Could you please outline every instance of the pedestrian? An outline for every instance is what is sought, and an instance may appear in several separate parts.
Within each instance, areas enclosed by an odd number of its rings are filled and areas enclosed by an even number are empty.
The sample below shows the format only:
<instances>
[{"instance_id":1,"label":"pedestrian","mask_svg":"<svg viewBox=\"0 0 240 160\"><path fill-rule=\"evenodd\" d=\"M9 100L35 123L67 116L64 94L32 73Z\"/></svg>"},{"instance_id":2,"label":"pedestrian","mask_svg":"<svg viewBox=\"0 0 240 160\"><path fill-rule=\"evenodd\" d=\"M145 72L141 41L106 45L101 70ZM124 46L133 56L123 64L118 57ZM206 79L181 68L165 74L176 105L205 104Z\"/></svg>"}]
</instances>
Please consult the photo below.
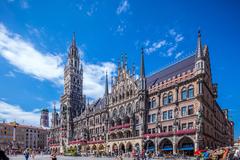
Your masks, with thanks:
<instances>
[{"instance_id":1,"label":"pedestrian","mask_svg":"<svg viewBox=\"0 0 240 160\"><path fill-rule=\"evenodd\" d=\"M33 160L35 160L35 156L36 154L34 150L33 149L32 154L31 156Z\"/></svg>"},{"instance_id":2,"label":"pedestrian","mask_svg":"<svg viewBox=\"0 0 240 160\"><path fill-rule=\"evenodd\" d=\"M239 160L240 158L240 153L239 148L236 148L235 152L233 157L235 157L232 159L236 160Z\"/></svg>"},{"instance_id":3,"label":"pedestrian","mask_svg":"<svg viewBox=\"0 0 240 160\"><path fill-rule=\"evenodd\" d=\"M29 156L29 152L27 148L24 152L25 160L28 160Z\"/></svg>"},{"instance_id":4,"label":"pedestrian","mask_svg":"<svg viewBox=\"0 0 240 160\"><path fill-rule=\"evenodd\" d=\"M8 160L10 159L6 156L5 152L0 149L0 160Z\"/></svg>"},{"instance_id":5,"label":"pedestrian","mask_svg":"<svg viewBox=\"0 0 240 160\"><path fill-rule=\"evenodd\" d=\"M57 160L56 153L54 152L51 156L52 160Z\"/></svg>"}]
</instances>

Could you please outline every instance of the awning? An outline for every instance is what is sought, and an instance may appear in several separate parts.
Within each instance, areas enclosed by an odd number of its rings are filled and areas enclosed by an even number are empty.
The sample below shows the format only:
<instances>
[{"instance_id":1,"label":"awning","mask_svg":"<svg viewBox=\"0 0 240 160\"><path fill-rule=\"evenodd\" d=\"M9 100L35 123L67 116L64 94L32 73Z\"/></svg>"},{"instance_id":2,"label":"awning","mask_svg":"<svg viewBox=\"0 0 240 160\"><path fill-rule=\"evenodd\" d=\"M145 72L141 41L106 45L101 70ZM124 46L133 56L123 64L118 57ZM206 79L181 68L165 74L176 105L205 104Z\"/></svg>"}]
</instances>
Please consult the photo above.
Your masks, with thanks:
<instances>
[{"instance_id":1,"label":"awning","mask_svg":"<svg viewBox=\"0 0 240 160\"><path fill-rule=\"evenodd\" d=\"M155 151L155 147L148 147L147 150L150 151Z\"/></svg>"},{"instance_id":2,"label":"awning","mask_svg":"<svg viewBox=\"0 0 240 160\"><path fill-rule=\"evenodd\" d=\"M182 148L179 148L179 150L187 151L188 150L194 150L194 148L192 147L186 147Z\"/></svg>"},{"instance_id":3,"label":"awning","mask_svg":"<svg viewBox=\"0 0 240 160\"><path fill-rule=\"evenodd\" d=\"M160 150L165 151L172 151L174 149L171 147L165 147L167 148L163 148Z\"/></svg>"}]
</instances>

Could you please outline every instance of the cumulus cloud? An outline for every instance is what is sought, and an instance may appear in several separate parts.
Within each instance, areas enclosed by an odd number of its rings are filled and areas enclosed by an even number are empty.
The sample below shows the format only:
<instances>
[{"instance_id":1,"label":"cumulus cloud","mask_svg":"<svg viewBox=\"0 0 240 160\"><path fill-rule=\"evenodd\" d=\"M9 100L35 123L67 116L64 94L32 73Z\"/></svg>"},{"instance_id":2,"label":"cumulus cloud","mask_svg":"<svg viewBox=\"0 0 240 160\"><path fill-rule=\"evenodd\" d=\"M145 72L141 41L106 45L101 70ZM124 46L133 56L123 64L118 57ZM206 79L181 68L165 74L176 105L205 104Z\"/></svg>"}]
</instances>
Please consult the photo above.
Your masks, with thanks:
<instances>
[{"instance_id":1,"label":"cumulus cloud","mask_svg":"<svg viewBox=\"0 0 240 160\"><path fill-rule=\"evenodd\" d=\"M123 2L122 0L118 7L116 11L116 12L119 16L120 14L126 12L130 7L130 6L127 0L123 0Z\"/></svg>"},{"instance_id":2,"label":"cumulus cloud","mask_svg":"<svg viewBox=\"0 0 240 160\"><path fill-rule=\"evenodd\" d=\"M24 111L22 107L18 105L14 105L7 103L4 101L0 100L0 119L10 121L16 121L20 123L23 123L24 120L24 124L33 125L37 125L39 126L40 117L40 113L39 112L35 112L37 111L36 109L33 111L32 112L28 111Z\"/></svg>"},{"instance_id":3,"label":"cumulus cloud","mask_svg":"<svg viewBox=\"0 0 240 160\"><path fill-rule=\"evenodd\" d=\"M44 53L36 49L32 43L26 41L19 35L11 32L2 24L0 24L0 56L6 59L9 63L15 67L20 71L42 81L45 80L52 82L60 86L64 85L63 84L63 74L64 66L63 61L61 56L48 53ZM105 71L111 73L115 72L116 68L115 64L111 62L102 62L98 64L94 64L83 61L84 71L83 76L84 74L84 86L83 90L84 94L89 97L94 99L100 97L104 94L104 82L103 78L105 75ZM79 48L79 54L84 55L83 51Z\"/></svg>"},{"instance_id":4,"label":"cumulus cloud","mask_svg":"<svg viewBox=\"0 0 240 160\"><path fill-rule=\"evenodd\" d=\"M99 64L94 64L84 63L83 65L84 69L83 82L84 92L87 96L96 98L97 97L102 97L104 92L105 82L105 72L108 72L108 74L111 75L115 73L116 69L116 65L114 63L110 62L103 62ZM109 80L110 78L110 76L109 75Z\"/></svg>"},{"instance_id":5,"label":"cumulus cloud","mask_svg":"<svg viewBox=\"0 0 240 160\"><path fill-rule=\"evenodd\" d=\"M63 71L62 60L60 56L55 55L48 53L43 53L39 51L34 47L32 43L26 41L19 35L11 32L7 30L7 28L2 24L0 24L0 55L4 58L11 64L21 71L34 77L40 80L49 80L54 82L58 84L58 83L62 83Z\"/></svg>"}]
</instances>

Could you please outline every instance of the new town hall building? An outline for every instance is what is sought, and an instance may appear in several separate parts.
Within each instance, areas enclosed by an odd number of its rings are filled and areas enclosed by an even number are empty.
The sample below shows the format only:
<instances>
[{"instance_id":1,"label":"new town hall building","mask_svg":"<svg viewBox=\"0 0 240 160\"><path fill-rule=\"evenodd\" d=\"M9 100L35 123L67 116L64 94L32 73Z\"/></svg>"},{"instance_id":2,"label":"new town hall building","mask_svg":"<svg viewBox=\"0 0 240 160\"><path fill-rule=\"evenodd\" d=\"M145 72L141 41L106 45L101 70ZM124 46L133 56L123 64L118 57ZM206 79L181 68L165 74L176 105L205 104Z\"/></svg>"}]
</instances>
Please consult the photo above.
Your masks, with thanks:
<instances>
[{"instance_id":1,"label":"new town hall building","mask_svg":"<svg viewBox=\"0 0 240 160\"><path fill-rule=\"evenodd\" d=\"M156 73L149 76L145 76L144 50L141 51L140 57L141 61L140 72L138 78L136 78L134 67L130 70L127 65L127 60L124 55L118 65L117 76L112 79L111 88L111 92L109 92L108 85L108 75L106 74L105 94L100 98L91 104L86 104L86 99L83 93L83 68L79 57L74 35L69 51L68 60L64 72L64 92L61 98L60 115L54 110L52 117L52 124L48 140L51 150L63 153L70 148L74 148L80 153L117 153L140 152L144 149L152 152L179 153L185 152L191 154L198 149L211 148L233 145L233 132L234 124L228 118L228 111L221 108L217 102L218 91L217 84L212 82L212 78L208 47L201 44L201 36L199 31L197 42L197 48L195 54L180 61Z\"/></svg>"}]
</instances>

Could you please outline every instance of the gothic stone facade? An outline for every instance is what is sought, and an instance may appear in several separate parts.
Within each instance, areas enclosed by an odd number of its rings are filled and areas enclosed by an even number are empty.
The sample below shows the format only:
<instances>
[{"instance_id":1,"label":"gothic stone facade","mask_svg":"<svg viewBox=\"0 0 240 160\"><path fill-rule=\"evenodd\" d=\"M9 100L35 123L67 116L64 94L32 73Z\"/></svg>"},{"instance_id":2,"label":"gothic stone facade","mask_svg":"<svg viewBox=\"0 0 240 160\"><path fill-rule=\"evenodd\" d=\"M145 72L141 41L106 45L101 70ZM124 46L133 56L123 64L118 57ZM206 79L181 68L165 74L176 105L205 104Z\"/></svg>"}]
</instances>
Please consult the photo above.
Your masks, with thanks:
<instances>
[{"instance_id":1,"label":"gothic stone facade","mask_svg":"<svg viewBox=\"0 0 240 160\"><path fill-rule=\"evenodd\" d=\"M150 76L145 76L144 51L141 52L141 62L139 78L135 75L135 69L134 65L130 71L127 66L127 59L124 55L118 65L118 72L116 77L112 78L111 88L111 92L108 91L108 78L106 73L105 95L91 104L86 104L85 97L82 93L83 69L80 64L76 46L75 37L70 48L68 60L64 74L64 94L61 98L61 112L59 117L55 110L53 114L52 126L49 138L49 143L52 150L63 152L69 148L75 148L80 153L125 153L134 151L139 152L143 149L154 152L180 153L182 152L191 153L195 150L202 149L206 147L213 148L224 146L233 145L233 122L228 120L227 110L222 110L217 101L217 84L212 83L212 78L208 46L202 47L201 40L200 32L198 33L197 48L195 54L180 61Z\"/></svg>"}]
</instances>

